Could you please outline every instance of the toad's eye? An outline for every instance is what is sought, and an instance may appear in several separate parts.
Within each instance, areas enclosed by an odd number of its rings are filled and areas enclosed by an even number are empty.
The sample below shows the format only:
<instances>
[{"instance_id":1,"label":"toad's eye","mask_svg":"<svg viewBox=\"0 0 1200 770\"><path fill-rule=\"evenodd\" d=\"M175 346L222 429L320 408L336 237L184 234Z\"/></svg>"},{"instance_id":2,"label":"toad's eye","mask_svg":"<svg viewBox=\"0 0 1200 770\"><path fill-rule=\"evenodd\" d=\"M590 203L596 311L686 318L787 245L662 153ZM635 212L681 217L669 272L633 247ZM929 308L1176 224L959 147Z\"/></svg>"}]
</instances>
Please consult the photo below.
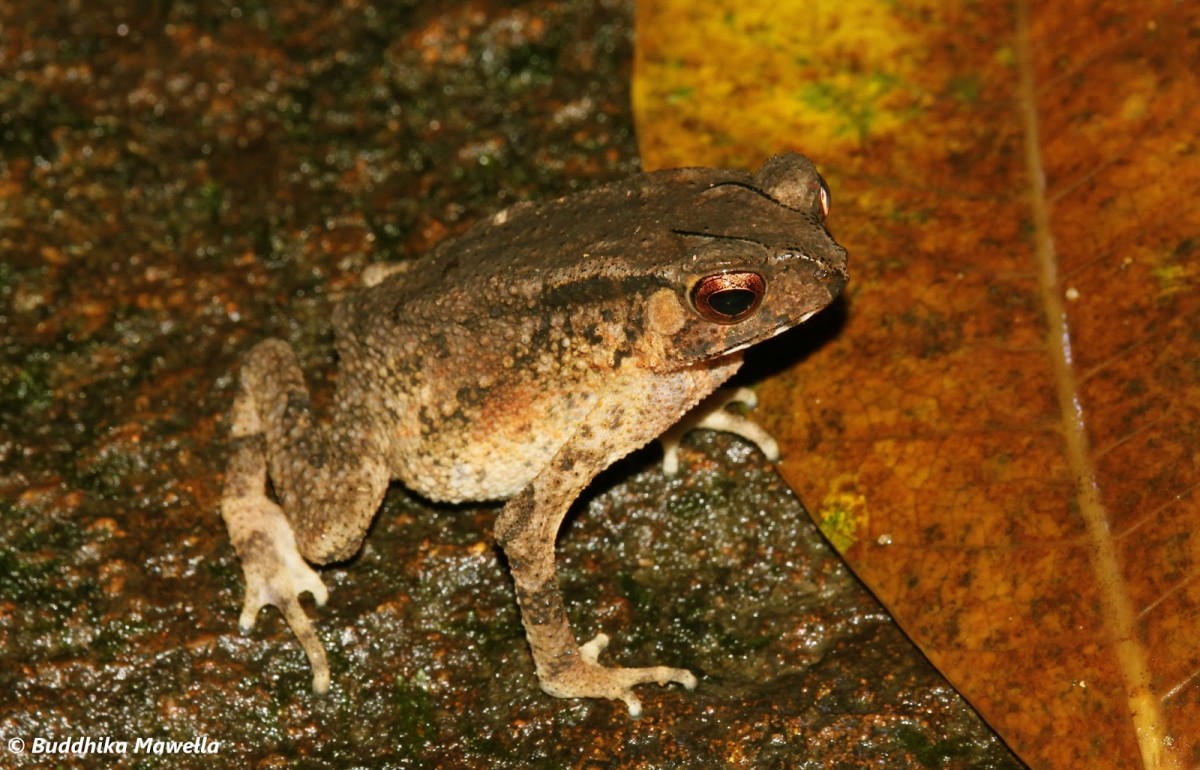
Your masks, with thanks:
<instances>
[{"instance_id":1,"label":"toad's eye","mask_svg":"<svg viewBox=\"0 0 1200 770\"><path fill-rule=\"evenodd\" d=\"M702 317L712 322L729 324L738 322L751 315L760 305L766 290L765 280L760 274L749 272L729 272L709 275L698 280L692 289L690 295L693 306Z\"/></svg>"},{"instance_id":2,"label":"toad's eye","mask_svg":"<svg viewBox=\"0 0 1200 770\"><path fill-rule=\"evenodd\" d=\"M831 194L824 180L820 178L819 201L823 219L828 216L831 206Z\"/></svg>"}]
</instances>

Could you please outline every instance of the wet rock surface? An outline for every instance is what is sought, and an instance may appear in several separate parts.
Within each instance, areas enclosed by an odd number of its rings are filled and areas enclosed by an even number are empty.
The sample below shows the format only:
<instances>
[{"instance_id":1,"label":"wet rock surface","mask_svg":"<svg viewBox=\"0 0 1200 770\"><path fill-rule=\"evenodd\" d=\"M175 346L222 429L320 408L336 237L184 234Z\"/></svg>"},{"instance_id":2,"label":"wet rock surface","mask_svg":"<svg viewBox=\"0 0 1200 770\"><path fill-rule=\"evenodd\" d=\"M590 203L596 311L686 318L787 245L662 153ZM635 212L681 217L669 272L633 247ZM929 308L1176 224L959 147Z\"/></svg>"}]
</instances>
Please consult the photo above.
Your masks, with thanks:
<instances>
[{"instance_id":1,"label":"wet rock surface","mask_svg":"<svg viewBox=\"0 0 1200 770\"><path fill-rule=\"evenodd\" d=\"M278 6L176 2L51 8L28 2L0 7L0 254L0 736L25 740L26 752L5 754L3 765L43 766L32 741L89 738L129 742L124 756L55 754L62 766L141 766L604 767L1014 767L1015 762L854 581L762 456L734 438L705 434L688 439L681 476L665 479L650 448L611 468L578 505L560 539L562 581L577 628L615 637L605 659L633 666L650 660L691 667L702 679L696 692L644 687L645 716L634 722L618 703L557 701L538 691L505 566L490 534L496 507L435 507L393 487L360 556L325 572L331 604L314 612L334 669L330 696L312 696L307 663L278 614L266 611L251 636L236 632L243 577L216 510L223 462L224 425L239 354L264 336L283 336L299 349L319 402L328 399L333 375L329 308L371 261L408 257L515 200L556 196L637 170L627 92L631 10L623 4L479 3L444 11L437 4L293 3ZM206 738L218 751L203 758L134 751L134 742Z\"/></svg>"}]
</instances>

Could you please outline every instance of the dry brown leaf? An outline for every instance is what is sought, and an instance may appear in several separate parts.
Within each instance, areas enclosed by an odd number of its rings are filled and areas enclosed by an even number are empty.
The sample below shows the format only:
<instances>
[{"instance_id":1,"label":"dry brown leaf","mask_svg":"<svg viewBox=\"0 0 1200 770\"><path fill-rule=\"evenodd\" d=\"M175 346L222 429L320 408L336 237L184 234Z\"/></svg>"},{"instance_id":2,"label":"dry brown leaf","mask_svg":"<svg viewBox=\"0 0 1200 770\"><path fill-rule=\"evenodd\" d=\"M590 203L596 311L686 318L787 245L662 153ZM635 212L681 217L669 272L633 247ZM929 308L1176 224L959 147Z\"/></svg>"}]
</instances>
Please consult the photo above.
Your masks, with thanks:
<instances>
[{"instance_id":1,"label":"dry brown leaf","mask_svg":"<svg viewBox=\"0 0 1200 770\"><path fill-rule=\"evenodd\" d=\"M1200 6L1195 3L887 4L862 1L760 10L743 2L673 9L667 1L639 6L639 55L635 93L646 165L733 163L751 166L770 153L795 148L815 157L834 189L833 230L851 251L851 282L844 324L832 341L764 390L765 413L783 415L775 427L785 446L784 472L846 557L923 649L1033 768L1200 768L1200 274L1194 258L1200 245L1200 77Z\"/></svg>"}]
</instances>

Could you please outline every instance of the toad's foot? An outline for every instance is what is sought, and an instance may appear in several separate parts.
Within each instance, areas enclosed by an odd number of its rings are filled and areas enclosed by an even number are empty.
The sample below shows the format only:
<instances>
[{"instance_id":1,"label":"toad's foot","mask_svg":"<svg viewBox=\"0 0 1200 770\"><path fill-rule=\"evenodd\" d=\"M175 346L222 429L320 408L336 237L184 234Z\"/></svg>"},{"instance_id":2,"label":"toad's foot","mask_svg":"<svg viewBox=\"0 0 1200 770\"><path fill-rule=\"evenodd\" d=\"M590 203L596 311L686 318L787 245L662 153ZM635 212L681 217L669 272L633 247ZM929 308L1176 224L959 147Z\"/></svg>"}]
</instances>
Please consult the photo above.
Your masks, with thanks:
<instances>
[{"instance_id":1,"label":"toad's foot","mask_svg":"<svg viewBox=\"0 0 1200 770\"><path fill-rule=\"evenodd\" d=\"M678 449L682 436L694 429L701 428L734 433L757 445L772 463L780 458L778 444L761 426L749 419L728 410L728 406L737 402L753 409L757 404L757 396L750 388L740 387L735 389L720 389L700 404L659 438L663 448L663 473L671 477L679 471Z\"/></svg>"},{"instance_id":2,"label":"toad's foot","mask_svg":"<svg viewBox=\"0 0 1200 770\"><path fill-rule=\"evenodd\" d=\"M694 689L697 683L696 677L687 670L661 666L641 668L609 668L598 664L598 656L608 645L609 637L602 633L579 647L579 658L569 666L553 675L539 676L541 688L550 695L563 698L596 697L624 701L632 718L640 716L642 709L641 703L632 690L633 686L649 683L667 684L673 682L681 684L688 690Z\"/></svg>"},{"instance_id":3,"label":"toad's foot","mask_svg":"<svg viewBox=\"0 0 1200 770\"><path fill-rule=\"evenodd\" d=\"M412 261L386 263L380 262L369 265L364 269L361 275L362 284L364 288L370 288L378 285L394 275L407 272L412 267Z\"/></svg>"},{"instance_id":4,"label":"toad's foot","mask_svg":"<svg viewBox=\"0 0 1200 770\"><path fill-rule=\"evenodd\" d=\"M307 564L298 551L292 530L279 506L264 496L256 495L226 499L222 503L222 513L228 525L240 559L247 588L239 623L240 630L247 633L254 627L259 610L270 604L278 607L304 650L313 671L312 691L322 695L329 690L330 672L324 648L299 600L300 595L307 592L313 596L318 606L324 605L328 597L327 589L315 571Z\"/></svg>"}]
</instances>

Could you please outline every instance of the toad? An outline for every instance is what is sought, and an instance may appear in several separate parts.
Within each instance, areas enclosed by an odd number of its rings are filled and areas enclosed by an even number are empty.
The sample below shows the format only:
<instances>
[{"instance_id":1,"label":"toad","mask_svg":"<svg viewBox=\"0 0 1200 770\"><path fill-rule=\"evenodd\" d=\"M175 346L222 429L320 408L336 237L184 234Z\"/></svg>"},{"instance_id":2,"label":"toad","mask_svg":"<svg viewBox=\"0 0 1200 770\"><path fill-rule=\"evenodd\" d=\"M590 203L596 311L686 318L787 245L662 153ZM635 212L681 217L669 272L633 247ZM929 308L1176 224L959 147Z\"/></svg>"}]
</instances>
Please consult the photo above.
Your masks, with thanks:
<instances>
[{"instance_id":1,"label":"toad","mask_svg":"<svg viewBox=\"0 0 1200 770\"><path fill-rule=\"evenodd\" d=\"M311 662L314 691L327 691L331 677L323 646L298 598L307 591L321 606L328 591L310 565L345 560L357 552L392 480L435 501L503 501L494 534L510 565L517 601L541 688L553 696L620 699L635 717L642 709L633 687L646 683L696 685L690 671L662 666L623 668L600 665L606 634L579 645L568 619L556 579L555 538L568 507L596 475L616 460L667 432L739 369L745 348L798 325L831 303L847 282L846 254L825 229L830 193L810 160L795 153L769 159L757 173L698 168L652 172L550 202L514 205L445 242L420 259L367 269L363 288L340 303L332 317L340 366L331 412L323 421L313 411L302 372L287 342L263 340L245 356L230 421L231 452L220 509L242 565L247 588L239 626L249 631L263 606L278 606ZM754 423L708 402L709 412L688 416L686 425L738 431L774 452L774 445Z\"/></svg>"}]
</instances>

